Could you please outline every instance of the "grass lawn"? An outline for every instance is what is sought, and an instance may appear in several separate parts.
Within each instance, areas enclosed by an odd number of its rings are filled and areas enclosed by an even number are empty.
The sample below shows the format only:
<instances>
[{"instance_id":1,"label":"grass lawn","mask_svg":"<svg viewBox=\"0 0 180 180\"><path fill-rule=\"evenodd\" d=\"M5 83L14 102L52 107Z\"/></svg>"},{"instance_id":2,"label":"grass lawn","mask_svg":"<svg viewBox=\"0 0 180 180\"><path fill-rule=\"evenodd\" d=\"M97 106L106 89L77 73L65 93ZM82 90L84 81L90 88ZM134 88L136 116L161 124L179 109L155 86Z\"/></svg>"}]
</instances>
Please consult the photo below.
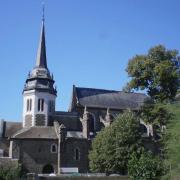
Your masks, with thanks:
<instances>
[{"instance_id":1,"label":"grass lawn","mask_svg":"<svg viewBox=\"0 0 180 180\"><path fill-rule=\"evenodd\" d=\"M169 164L170 172L170 176L172 180L179 180L180 178L180 102L178 102L171 104L167 105L167 106L169 110L173 115L173 117L171 121L169 123L167 127L168 138L167 145L167 153Z\"/></svg>"}]
</instances>

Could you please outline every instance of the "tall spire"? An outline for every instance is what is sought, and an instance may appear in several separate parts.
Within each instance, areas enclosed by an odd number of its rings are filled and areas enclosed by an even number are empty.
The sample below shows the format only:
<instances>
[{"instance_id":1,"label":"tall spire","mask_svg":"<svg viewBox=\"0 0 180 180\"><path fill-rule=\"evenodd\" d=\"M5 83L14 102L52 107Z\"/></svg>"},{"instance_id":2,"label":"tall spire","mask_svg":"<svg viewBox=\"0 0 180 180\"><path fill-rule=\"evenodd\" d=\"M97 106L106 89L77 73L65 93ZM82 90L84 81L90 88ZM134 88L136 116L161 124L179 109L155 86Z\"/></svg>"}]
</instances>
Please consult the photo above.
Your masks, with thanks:
<instances>
[{"instance_id":1,"label":"tall spire","mask_svg":"<svg viewBox=\"0 0 180 180\"><path fill-rule=\"evenodd\" d=\"M36 63L36 67L45 68L47 69L47 65L46 54L46 49L45 38L45 34L44 19L44 4L42 8L42 12L43 10L42 19L42 24L40 38L38 50Z\"/></svg>"}]
</instances>

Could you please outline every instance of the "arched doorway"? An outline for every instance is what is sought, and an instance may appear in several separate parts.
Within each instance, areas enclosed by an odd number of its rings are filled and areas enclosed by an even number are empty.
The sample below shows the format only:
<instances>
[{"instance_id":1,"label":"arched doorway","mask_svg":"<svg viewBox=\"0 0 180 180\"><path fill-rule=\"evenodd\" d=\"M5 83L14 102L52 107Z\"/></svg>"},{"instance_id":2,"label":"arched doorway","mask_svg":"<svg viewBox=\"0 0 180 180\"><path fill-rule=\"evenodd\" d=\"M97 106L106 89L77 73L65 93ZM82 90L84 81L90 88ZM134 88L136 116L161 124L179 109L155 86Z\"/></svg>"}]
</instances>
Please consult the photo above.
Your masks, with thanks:
<instances>
[{"instance_id":1,"label":"arched doorway","mask_svg":"<svg viewBox=\"0 0 180 180\"><path fill-rule=\"evenodd\" d=\"M54 169L52 165L50 164L48 164L44 166L42 172L43 174L47 174L54 173Z\"/></svg>"}]
</instances>

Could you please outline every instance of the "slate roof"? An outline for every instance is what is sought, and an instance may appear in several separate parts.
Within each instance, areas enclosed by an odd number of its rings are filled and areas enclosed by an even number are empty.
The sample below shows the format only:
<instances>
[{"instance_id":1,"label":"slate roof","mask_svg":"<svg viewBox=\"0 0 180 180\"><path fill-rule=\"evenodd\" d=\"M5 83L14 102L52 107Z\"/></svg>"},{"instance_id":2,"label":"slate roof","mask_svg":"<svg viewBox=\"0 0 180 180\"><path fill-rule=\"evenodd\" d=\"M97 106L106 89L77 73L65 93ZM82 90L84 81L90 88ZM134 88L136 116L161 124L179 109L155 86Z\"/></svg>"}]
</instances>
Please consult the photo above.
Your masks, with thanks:
<instances>
[{"instance_id":1,"label":"slate roof","mask_svg":"<svg viewBox=\"0 0 180 180\"><path fill-rule=\"evenodd\" d=\"M100 89L89 88L75 87L75 93L74 91L77 101L77 106L83 106L99 108L107 108L109 107L111 109L126 109L131 108L129 109L135 110L139 109L147 97L145 94L137 93L128 93L121 91L108 90Z\"/></svg>"},{"instance_id":2,"label":"slate roof","mask_svg":"<svg viewBox=\"0 0 180 180\"><path fill-rule=\"evenodd\" d=\"M42 24L41 33L40 38L38 51L37 56L36 66L39 67L46 68L47 70L47 64L46 55L46 51L45 36L45 30L44 25L44 21L43 19Z\"/></svg>"},{"instance_id":3,"label":"slate roof","mask_svg":"<svg viewBox=\"0 0 180 180\"><path fill-rule=\"evenodd\" d=\"M71 131L76 131L74 130L80 131L82 130L82 126L77 112L68 112L56 111L54 117L55 120L59 122L59 124L64 124L65 128L66 126L67 132L68 130Z\"/></svg>"},{"instance_id":4,"label":"slate roof","mask_svg":"<svg viewBox=\"0 0 180 180\"><path fill-rule=\"evenodd\" d=\"M57 135L56 134L54 126L50 127L49 125L49 127L41 126L38 126L34 127L24 128L22 129L12 136L12 138L25 139L58 139Z\"/></svg>"},{"instance_id":5,"label":"slate roof","mask_svg":"<svg viewBox=\"0 0 180 180\"><path fill-rule=\"evenodd\" d=\"M51 126L47 127L42 126L40 127L34 127L24 128L14 134L11 138L14 139L12 138L19 139L58 139L57 135L56 134L54 126L50 127ZM67 138L76 138L80 139L84 138L82 132L80 131L67 131Z\"/></svg>"}]
</instances>

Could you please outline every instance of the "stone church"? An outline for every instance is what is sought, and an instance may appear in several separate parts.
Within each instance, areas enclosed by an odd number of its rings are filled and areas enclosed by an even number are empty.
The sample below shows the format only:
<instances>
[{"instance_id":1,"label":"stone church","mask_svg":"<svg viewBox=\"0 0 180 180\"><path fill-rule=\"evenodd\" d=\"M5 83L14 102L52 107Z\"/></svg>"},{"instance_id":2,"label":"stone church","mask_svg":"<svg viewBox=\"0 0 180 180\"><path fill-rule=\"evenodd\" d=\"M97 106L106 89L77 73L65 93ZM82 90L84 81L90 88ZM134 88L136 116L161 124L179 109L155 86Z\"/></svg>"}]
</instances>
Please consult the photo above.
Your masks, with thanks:
<instances>
[{"instance_id":1,"label":"stone church","mask_svg":"<svg viewBox=\"0 0 180 180\"><path fill-rule=\"evenodd\" d=\"M128 93L121 91L110 90L89 88L77 87L73 84L72 91L72 97L68 111L56 111L56 103L57 91L54 85L55 81L47 66L44 19L42 23L39 45L35 67L32 70L27 77L23 91L23 111L22 122L11 122L4 120L0 120L0 160L6 157L11 160L18 160L28 172L43 173L53 173L68 172L72 171L76 172L85 173L89 171L88 164L88 152L90 148L92 140L101 129L110 125L117 114L129 109L137 112L147 97L146 95L138 93ZM153 135L152 134L151 126L147 126L144 124L145 131L147 136Z\"/></svg>"}]
</instances>

